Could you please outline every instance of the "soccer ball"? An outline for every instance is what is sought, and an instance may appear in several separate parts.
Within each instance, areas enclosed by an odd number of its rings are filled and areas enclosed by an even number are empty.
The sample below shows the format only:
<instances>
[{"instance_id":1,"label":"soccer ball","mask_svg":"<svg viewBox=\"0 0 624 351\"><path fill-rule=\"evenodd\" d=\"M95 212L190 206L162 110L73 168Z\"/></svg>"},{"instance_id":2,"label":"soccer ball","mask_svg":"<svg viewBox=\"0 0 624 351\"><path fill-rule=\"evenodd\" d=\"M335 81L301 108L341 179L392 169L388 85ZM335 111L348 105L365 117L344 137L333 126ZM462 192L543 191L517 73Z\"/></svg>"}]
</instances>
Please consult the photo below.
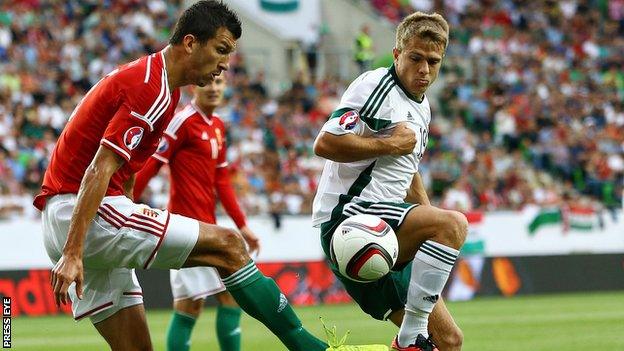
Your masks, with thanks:
<instances>
[{"instance_id":1,"label":"soccer ball","mask_svg":"<svg viewBox=\"0 0 624 351\"><path fill-rule=\"evenodd\" d=\"M392 228L382 219L374 215L360 214L344 220L335 230L330 245L330 258L343 276L358 282L369 282L377 280L387 274L396 262L398 255L398 241Z\"/></svg>"}]
</instances>

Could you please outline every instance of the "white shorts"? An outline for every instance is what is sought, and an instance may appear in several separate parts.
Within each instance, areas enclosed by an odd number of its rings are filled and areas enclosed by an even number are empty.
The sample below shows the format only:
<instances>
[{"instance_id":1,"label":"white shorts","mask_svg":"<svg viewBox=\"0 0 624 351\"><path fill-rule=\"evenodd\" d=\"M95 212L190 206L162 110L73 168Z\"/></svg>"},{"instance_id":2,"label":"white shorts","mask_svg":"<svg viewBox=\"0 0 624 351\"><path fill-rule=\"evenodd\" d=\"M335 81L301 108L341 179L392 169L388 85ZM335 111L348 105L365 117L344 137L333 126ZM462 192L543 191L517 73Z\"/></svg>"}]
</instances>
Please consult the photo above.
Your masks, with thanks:
<instances>
[{"instance_id":1,"label":"white shorts","mask_svg":"<svg viewBox=\"0 0 624 351\"><path fill-rule=\"evenodd\" d=\"M174 300L188 299L197 300L219 293L226 290L216 269L211 267L194 267L190 268L185 268L178 270L170 270L170 281Z\"/></svg>"},{"instance_id":2,"label":"white shorts","mask_svg":"<svg viewBox=\"0 0 624 351\"><path fill-rule=\"evenodd\" d=\"M130 199L124 196L110 196L104 198L93 221L87 232L84 244L83 259L84 270L83 283L83 300L77 299L74 283L69 289L74 319L79 320L88 316L95 323L102 321L123 308L143 303L142 292L133 268L161 268L165 269L180 268L186 260L197 241L199 233L199 224L196 220L173 214L163 210L153 209L145 205L133 203ZM42 213L44 244L49 257L55 265L61 257L76 200L76 194L63 194L49 198Z\"/></svg>"}]
</instances>

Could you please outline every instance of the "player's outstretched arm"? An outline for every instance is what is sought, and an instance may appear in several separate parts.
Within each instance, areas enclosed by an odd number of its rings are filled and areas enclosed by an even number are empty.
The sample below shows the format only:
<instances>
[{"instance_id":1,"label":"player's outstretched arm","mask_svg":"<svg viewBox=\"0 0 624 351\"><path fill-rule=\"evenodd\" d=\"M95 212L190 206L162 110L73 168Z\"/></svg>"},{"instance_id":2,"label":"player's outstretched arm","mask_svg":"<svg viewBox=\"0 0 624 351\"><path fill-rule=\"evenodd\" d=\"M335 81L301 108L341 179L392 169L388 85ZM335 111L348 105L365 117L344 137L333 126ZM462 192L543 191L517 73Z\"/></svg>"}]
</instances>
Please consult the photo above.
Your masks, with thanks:
<instances>
[{"instance_id":1,"label":"player's outstretched arm","mask_svg":"<svg viewBox=\"0 0 624 351\"><path fill-rule=\"evenodd\" d=\"M249 247L250 254L259 253L260 245L258 237L247 227L245 216L237 200L230 178L229 170L227 166L216 168L215 187L219 198L225 210L235 223Z\"/></svg>"},{"instance_id":2,"label":"player's outstretched arm","mask_svg":"<svg viewBox=\"0 0 624 351\"><path fill-rule=\"evenodd\" d=\"M412 152L416 144L416 140L415 133L404 123L399 123L392 131L391 135L375 135L368 137L361 136L350 133L339 135L332 134L328 132L321 132L317 138L314 145L314 151L316 155L333 161L345 163L358 161L388 155L399 156L408 154Z\"/></svg>"},{"instance_id":3,"label":"player's outstretched arm","mask_svg":"<svg viewBox=\"0 0 624 351\"><path fill-rule=\"evenodd\" d=\"M51 280L57 305L68 303L68 289L72 282L76 282L76 292L79 298L82 298L83 264L82 264L84 241L89 225L95 216L98 208L106 192L110 180L112 176L124 162L122 158L108 148L100 146L93 160L86 170L78 192L77 202L72 215L67 240L63 249L63 255L52 271Z\"/></svg>"}]
</instances>

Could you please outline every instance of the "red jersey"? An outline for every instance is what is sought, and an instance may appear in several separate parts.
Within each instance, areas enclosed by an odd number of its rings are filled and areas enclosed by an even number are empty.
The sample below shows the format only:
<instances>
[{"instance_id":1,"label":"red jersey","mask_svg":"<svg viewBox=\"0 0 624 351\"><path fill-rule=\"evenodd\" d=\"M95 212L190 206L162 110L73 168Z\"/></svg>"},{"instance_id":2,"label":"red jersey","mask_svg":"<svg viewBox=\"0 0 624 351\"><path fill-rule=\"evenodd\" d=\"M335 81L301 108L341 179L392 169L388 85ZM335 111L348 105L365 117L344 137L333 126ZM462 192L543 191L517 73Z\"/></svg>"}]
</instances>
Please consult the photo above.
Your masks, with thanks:
<instances>
[{"instance_id":1,"label":"red jersey","mask_svg":"<svg viewBox=\"0 0 624 351\"><path fill-rule=\"evenodd\" d=\"M124 195L123 184L133 173L137 172L157 148L159 140L172 117L179 99L179 90L170 91L168 84L163 51L162 51L121 66L100 80L85 96L75 109L57 142L43 180L42 191L35 197L34 204L40 210L44 209L46 198L56 194L77 193L86 169L93 159L99 146L103 145L119 155L126 161L111 178L105 196Z\"/></svg>"},{"instance_id":2,"label":"red jersey","mask_svg":"<svg viewBox=\"0 0 624 351\"><path fill-rule=\"evenodd\" d=\"M209 223L215 223L215 215L216 199L219 198L224 207L239 228L245 226L245 218L236 200L229 178L229 172L227 167L226 154L225 128L223 122L215 115L207 116L191 102L185 109L176 114L165 131L156 152L137 175L135 186L135 198L138 198L150 179L155 175L162 164L168 164L170 171L170 196L168 208L170 212L197 219Z\"/></svg>"}]
</instances>

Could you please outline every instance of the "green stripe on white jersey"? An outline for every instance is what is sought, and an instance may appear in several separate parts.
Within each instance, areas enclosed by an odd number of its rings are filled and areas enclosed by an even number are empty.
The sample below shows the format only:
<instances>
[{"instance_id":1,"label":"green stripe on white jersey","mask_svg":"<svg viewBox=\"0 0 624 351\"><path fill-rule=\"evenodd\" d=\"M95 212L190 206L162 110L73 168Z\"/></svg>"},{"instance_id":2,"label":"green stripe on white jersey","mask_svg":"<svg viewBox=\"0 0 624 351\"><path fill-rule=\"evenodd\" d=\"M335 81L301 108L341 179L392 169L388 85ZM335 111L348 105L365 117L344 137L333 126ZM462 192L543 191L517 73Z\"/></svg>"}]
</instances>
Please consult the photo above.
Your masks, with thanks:
<instances>
[{"instance_id":1,"label":"green stripe on white jersey","mask_svg":"<svg viewBox=\"0 0 624 351\"><path fill-rule=\"evenodd\" d=\"M366 72L354 80L342 96L340 103L320 131L338 135L350 133L366 137L388 135L397 123L404 122L416 133L417 144L412 153L404 156L386 156L349 163L341 163L328 160L325 164L313 204L313 223L316 227L329 220L332 212L336 206L343 205L348 196L348 202L403 202L414 175L418 170L418 166L427 145L429 125L431 118L431 112L426 96L421 102L415 101L411 95L405 91L395 72L393 66ZM349 191L364 172L369 180L357 195Z\"/></svg>"}]
</instances>

